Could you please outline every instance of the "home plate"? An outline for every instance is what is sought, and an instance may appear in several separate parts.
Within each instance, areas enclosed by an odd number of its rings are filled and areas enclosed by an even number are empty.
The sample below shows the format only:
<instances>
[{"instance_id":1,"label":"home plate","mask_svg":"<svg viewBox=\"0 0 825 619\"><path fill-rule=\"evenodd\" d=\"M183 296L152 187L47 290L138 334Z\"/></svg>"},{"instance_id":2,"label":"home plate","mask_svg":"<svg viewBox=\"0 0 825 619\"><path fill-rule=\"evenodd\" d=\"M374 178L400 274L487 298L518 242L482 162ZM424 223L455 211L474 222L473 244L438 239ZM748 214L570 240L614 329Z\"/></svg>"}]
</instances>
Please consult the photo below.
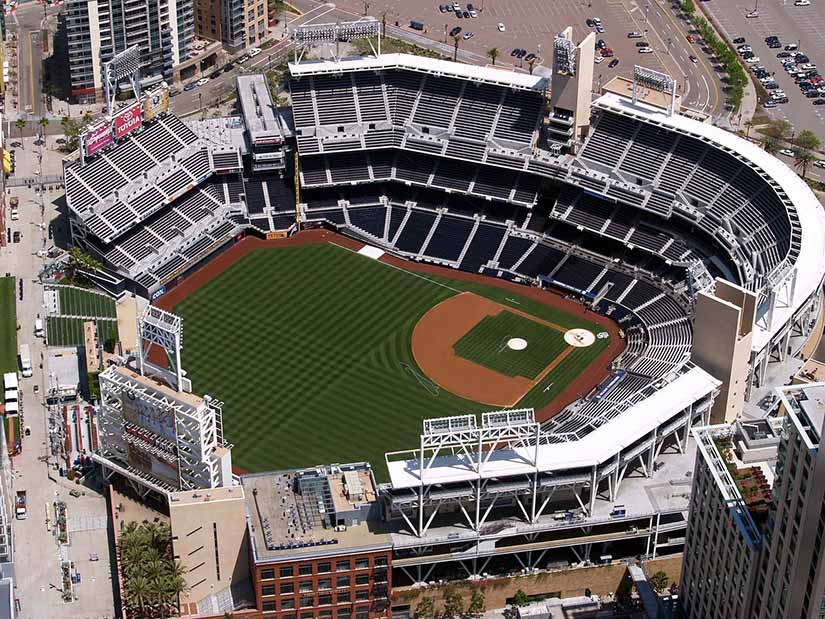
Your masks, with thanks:
<instances>
[{"instance_id":1,"label":"home plate","mask_svg":"<svg viewBox=\"0 0 825 619\"><path fill-rule=\"evenodd\" d=\"M508 340L507 345L510 349L518 351L525 350L528 344L526 340L522 338L512 338Z\"/></svg>"},{"instance_id":2,"label":"home plate","mask_svg":"<svg viewBox=\"0 0 825 619\"><path fill-rule=\"evenodd\" d=\"M596 339L594 334L586 329L576 328L567 331L564 335L565 342L571 346L576 347L587 347L592 345Z\"/></svg>"}]
</instances>

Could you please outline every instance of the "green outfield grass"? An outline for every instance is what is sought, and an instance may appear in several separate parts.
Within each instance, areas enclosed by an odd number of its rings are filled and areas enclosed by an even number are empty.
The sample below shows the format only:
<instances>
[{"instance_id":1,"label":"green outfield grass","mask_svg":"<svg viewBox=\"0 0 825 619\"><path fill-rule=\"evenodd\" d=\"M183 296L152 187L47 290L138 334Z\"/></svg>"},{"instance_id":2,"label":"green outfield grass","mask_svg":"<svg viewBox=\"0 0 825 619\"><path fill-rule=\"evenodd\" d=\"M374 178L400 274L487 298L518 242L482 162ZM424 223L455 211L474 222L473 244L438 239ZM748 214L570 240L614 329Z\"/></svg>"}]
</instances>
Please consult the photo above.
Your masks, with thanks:
<instances>
[{"instance_id":1,"label":"green outfield grass","mask_svg":"<svg viewBox=\"0 0 825 619\"><path fill-rule=\"evenodd\" d=\"M224 401L224 430L227 440L234 444L233 463L249 471L361 460L371 461L379 478L385 477L384 452L416 447L423 418L484 411L490 407L470 402L438 388L418 370L411 353L411 334L416 323L433 305L466 289L562 326L596 328L589 321L498 288L424 276L388 266L331 244L259 250L244 258L172 309L184 318L183 363L197 393L208 393ZM569 357L554 371L556 383L576 374L602 350L607 340L584 350L590 354ZM524 400L526 406L543 406L555 396L557 389L542 391L549 383L542 381Z\"/></svg>"},{"instance_id":2,"label":"green outfield grass","mask_svg":"<svg viewBox=\"0 0 825 619\"><path fill-rule=\"evenodd\" d=\"M0 373L17 371L18 367L17 360L17 340L16 301L16 279L12 277L0 277Z\"/></svg>"},{"instance_id":3,"label":"green outfield grass","mask_svg":"<svg viewBox=\"0 0 825 619\"><path fill-rule=\"evenodd\" d=\"M510 377L520 376L534 380L547 365L567 347L563 334L543 324L508 311L503 311L493 316L487 316L455 343L453 349L457 355ZM510 338L523 338L528 343L524 350L515 350L508 347L507 343Z\"/></svg>"}]
</instances>

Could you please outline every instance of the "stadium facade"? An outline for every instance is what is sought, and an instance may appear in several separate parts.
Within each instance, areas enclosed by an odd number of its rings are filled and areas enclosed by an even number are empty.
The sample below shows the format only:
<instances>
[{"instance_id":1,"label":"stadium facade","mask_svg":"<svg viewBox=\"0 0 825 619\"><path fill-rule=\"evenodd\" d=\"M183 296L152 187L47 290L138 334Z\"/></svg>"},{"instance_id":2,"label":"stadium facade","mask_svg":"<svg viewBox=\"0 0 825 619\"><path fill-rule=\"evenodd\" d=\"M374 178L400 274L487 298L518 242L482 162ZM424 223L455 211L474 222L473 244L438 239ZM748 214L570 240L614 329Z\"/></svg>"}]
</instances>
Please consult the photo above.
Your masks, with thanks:
<instances>
[{"instance_id":1,"label":"stadium facade","mask_svg":"<svg viewBox=\"0 0 825 619\"><path fill-rule=\"evenodd\" d=\"M306 227L329 227L403 258L565 291L621 325L627 345L606 382L540 425L530 409L426 420L416 450L387 454L388 483L376 484L368 465L340 465L268 474L265 494L254 476L240 479L245 491L257 608L264 616L291 619L312 608L324 617L365 619L384 612L393 589L612 559L610 548L648 557L682 550L686 525L686 497L661 486L684 484L692 464L691 429L720 421L713 405L724 385L692 359L694 309L699 294L725 298L734 289L743 291L732 338L744 337L747 374L737 378L746 396L766 386L768 366L798 352L811 333L819 307L825 267L825 213L813 193L791 169L749 142L703 121L646 85L606 84L585 115L574 108L581 96L556 98L548 118L548 78L399 54L290 64L291 115L273 110L255 80L239 82L242 117L187 123L167 113L87 161L66 164L66 187L73 239L105 261L106 273L99 282L114 292L130 289L152 299L244 233L273 238ZM327 583L326 568L349 559L361 561L368 577L358 585L357 563L341 592L301 591L301 575ZM277 127L278 147L256 139L267 127ZM574 63L588 47L559 45ZM297 149L298 170L282 149ZM589 92L592 84L577 79L572 87ZM291 176L301 185L297 208ZM576 65L553 63L570 75ZM388 572L384 581L368 575Z\"/></svg>"}]
</instances>

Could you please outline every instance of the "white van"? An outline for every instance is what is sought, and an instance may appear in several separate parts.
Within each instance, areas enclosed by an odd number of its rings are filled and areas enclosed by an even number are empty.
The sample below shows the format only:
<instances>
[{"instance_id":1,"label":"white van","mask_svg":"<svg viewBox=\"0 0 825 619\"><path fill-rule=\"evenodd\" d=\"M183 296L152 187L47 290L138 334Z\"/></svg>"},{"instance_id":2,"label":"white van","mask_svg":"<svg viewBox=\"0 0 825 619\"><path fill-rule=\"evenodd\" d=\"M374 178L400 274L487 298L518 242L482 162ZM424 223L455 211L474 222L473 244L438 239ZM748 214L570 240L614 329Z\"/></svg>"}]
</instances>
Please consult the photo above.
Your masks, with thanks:
<instances>
[{"instance_id":1,"label":"white van","mask_svg":"<svg viewBox=\"0 0 825 619\"><path fill-rule=\"evenodd\" d=\"M35 322L34 332L36 337L44 337L45 335L42 319L37 318Z\"/></svg>"}]
</instances>

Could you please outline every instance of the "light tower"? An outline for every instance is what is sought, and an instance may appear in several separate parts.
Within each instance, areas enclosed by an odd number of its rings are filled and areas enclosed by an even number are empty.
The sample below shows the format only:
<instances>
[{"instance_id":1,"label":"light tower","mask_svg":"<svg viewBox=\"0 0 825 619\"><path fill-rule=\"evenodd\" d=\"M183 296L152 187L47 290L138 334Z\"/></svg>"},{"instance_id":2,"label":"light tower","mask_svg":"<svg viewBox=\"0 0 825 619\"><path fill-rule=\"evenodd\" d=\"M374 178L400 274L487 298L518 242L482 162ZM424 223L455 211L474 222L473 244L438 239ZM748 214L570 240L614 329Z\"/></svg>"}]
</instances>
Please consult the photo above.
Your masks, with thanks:
<instances>
[{"instance_id":1,"label":"light tower","mask_svg":"<svg viewBox=\"0 0 825 619\"><path fill-rule=\"evenodd\" d=\"M154 306L148 306L138 320L138 352L139 370L142 375L146 375L148 367L151 373L161 375L167 379L177 391L191 391L190 381L184 377L184 373L181 367L182 329L182 318ZM164 351L169 367L164 368L149 360L154 346L158 346Z\"/></svg>"},{"instance_id":2,"label":"light tower","mask_svg":"<svg viewBox=\"0 0 825 619\"><path fill-rule=\"evenodd\" d=\"M136 99L140 98L139 74L140 70L140 51L138 45L134 45L117 54L108 62L104 63L103 70L104 87L108 114L113 115L119 84L123 79L128 80L132 88Z\"/></svg>"},{"instance_id":3,"label":"light tower","mask_svg":"<svg viewBox=\"0 0 825 619\"><path fill-rule=\"evenodd\" d=\"M374 54L379 56L381 52L381 29L380 22L372 17L366 17L358 21L321 24L308 24L298 26L292 30L291 38L295 45L295 62L300 62L306 49L320 45L329 48L330 54L335 61L339 60L339 42L349 42L359 39L367 39ZM372 38L376 39L376 46L372 42Z\"/></svg>"}]
</instances>

